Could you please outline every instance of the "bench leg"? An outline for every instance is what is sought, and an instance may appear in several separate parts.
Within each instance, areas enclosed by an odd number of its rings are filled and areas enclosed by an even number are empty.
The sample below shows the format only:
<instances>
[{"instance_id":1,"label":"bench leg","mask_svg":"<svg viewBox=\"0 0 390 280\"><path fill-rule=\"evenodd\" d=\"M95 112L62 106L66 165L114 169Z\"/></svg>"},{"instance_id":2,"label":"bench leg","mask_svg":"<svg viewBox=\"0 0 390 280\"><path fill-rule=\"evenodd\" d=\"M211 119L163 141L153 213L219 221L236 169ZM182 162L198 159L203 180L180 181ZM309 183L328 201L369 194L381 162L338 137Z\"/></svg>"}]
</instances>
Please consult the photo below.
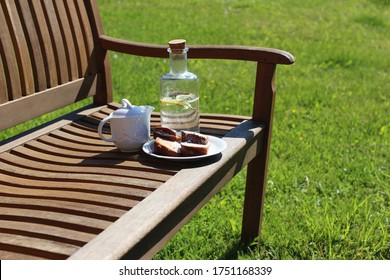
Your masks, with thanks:
<instances>
[{"instance_id":1,"label":"bench leg","mask_svg":"<svg viewBox=\"0 0 390 280\"><path fill-rule=\"evenodd\" d=\"M253 119L262 122L266 125L261 145L261 152L248 164L246 184L241 241L247 243L260 236L264 203L268 166L268 162L271 138L275 96L275 76L274 76L276 65L272 64L262 64L258 63L257 70L254 107L253 112Z\"/></svg>"},{"instance_id":2,"label":"bench leg","mask_svg":"<svg viewBox=\"0 0 390 280\"><path fill-rule=\"evenodd\" d=\"M245 195L242 227L241 242L245 244L250 242L261 234L261 229L265 194L267 169L267 157L266 153L261 153L248 164Z\"/></svg>"}]
</instances>

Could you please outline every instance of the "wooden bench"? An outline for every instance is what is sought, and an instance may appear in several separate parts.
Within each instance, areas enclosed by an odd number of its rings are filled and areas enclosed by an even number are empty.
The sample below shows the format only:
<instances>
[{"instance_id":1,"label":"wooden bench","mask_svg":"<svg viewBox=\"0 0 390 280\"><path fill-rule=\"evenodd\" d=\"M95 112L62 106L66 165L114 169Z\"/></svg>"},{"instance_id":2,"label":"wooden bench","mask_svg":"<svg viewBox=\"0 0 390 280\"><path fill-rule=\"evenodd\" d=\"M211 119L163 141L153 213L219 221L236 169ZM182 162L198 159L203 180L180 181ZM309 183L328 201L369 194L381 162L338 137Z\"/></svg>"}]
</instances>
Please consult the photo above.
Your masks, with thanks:
<instances>
[{"instance_id":1,"label":"wooden bench","mask_svg":"<svg viewBox=\"0 0 390 280\"><path fill-rule=\"evenodd\" d=\"M98 122L120 106L113 99L108 50L132 55L162 58L168 57L167 46L136 43L104 36L96 0L62 1L46 0L40 1L4 0L0 5L0 131L92 96L90 105L0 143L0 259L140 259L151 258L203 205L244 167L248 165L242 229L242 241L250 240L260 234L275 97L275 70L277 64L292 64L294 59L289 53L273 49L235 46L190 46L189 59L207 58L252 61L258 64L254 94L252 117L212 114L201 114L201 132L223 138L229 147L219 155L199 162L170 162L153 158L143 153L121 153L112 144L100 140L97 131ZM159 125L159 113L152 113L151 127Z\"/></svg>"}]
</instances>

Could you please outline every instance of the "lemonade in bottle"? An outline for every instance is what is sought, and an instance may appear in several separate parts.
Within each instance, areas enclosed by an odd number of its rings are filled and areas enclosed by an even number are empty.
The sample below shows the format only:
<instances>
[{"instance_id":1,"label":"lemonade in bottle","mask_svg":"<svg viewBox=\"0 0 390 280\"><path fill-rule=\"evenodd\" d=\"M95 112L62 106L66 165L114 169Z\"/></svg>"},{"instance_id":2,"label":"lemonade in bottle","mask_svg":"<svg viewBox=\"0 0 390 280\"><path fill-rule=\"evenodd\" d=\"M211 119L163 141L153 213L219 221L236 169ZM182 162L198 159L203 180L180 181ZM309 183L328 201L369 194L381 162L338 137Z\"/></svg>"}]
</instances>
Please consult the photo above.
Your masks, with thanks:
<instances>
[{"instance_id":1,"label":"lemonade in bottle","mask_svg":"<svg viewBox=\"0 0 390 280\"><path fill-rule=\"evenodd\" d=\"M187 71L187 53L188 49L185 46L186 41L181 39L170 41L168 50L170 59L170 72L160 77L160 103L161 125L180 131L181 130L187 130L197 132L199 132L199 108L198 85L198 77L193 73Z\"/></svg>"}]
</instances>

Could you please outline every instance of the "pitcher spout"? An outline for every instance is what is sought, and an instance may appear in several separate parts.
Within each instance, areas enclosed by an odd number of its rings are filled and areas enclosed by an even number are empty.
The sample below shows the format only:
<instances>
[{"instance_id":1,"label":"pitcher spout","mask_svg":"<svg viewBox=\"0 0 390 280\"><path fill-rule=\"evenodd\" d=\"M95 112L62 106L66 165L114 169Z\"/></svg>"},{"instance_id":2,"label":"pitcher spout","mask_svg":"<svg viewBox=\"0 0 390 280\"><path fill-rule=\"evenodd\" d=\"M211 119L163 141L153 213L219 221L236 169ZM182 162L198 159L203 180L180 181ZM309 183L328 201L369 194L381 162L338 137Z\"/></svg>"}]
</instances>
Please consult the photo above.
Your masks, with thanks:
<instances>
[{"instance_id":1,"label":"pitcher spout","mask_svg":"<svg viewBox=\"0 0 390 280\"><path fill-rule=\"evenodd\" d=\"M145 106L145 113L151 114L155 108L151 106Z\"/></svg>"}]
</instances>

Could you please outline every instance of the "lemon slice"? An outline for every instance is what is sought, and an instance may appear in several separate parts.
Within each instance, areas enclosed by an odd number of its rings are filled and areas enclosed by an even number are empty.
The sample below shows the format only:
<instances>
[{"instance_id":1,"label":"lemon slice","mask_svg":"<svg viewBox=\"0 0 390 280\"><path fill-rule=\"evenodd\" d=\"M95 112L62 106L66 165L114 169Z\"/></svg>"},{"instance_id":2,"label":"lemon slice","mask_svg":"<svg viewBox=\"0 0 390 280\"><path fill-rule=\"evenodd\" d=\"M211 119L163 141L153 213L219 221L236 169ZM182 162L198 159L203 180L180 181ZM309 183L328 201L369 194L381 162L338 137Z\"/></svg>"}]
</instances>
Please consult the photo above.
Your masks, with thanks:
<instances>
[{"instance_id":1,"label":"lemon slice","mask_svg":"<svg viewBox=\"0 0 390 280\"><path fill-rule=\"evenodd\" d=\"M191 108L189 109L194 109L188 101L191 100L191 95L178 95L174 98L176 99L163 99L162 102L166 104L176 105L178 106L182 106L186 109Z\"/></svg>"},{"instance_id":2,"label":"lemon slice","mask_svg":"<svg viewBox=\"0 0 390 280\"><path fill-rule=\"evenodd\" d=\"M164 99L161 101L166 104L176 105L181 106L183 105L183 101L168 100Z\"/></svg>"}]
</instances>

